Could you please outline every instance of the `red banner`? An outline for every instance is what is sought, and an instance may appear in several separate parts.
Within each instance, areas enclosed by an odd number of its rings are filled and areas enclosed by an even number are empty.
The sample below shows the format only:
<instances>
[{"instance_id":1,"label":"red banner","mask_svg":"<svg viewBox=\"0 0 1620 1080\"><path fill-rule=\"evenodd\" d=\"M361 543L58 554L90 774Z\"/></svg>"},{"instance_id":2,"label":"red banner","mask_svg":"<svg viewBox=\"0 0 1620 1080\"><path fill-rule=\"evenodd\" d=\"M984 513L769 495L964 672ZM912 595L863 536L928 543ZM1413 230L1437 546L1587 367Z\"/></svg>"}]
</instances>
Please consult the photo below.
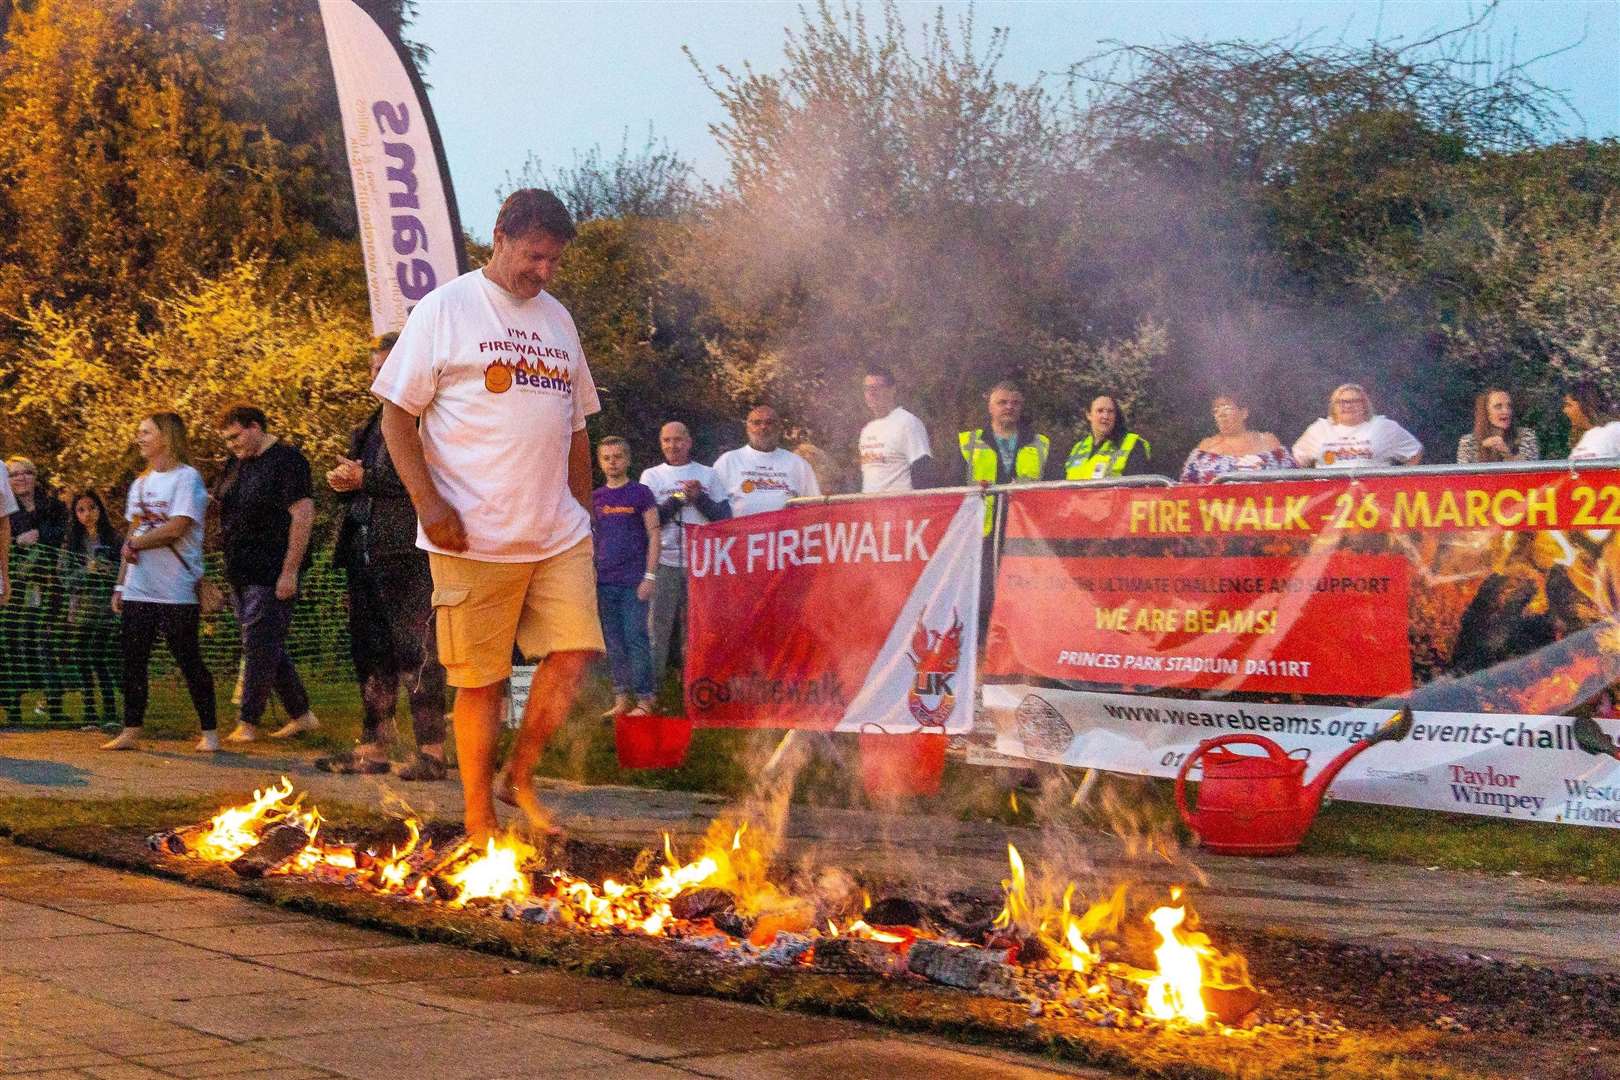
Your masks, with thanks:
<instances>
[{"instance_id":1,"label":"red banner","mask_svg":"<svg viewBox=\"0 0 1620 1080\"><path fill-rule=\"evenodd\" d=\"M986 650L986 673L1108 683L1137 687L1383 696L1411 689L1407 642L1408 562L1396 556L1332 553L1323 558L1245 557L1213 558L1005 558L998 579L996 609Z\"/></svg>"},{"instance_id":2,"label":"red banner","mask_svg":"<svg viewBox=\"0 0 1620 1080\"><path fill-rule=\"evenodd\" d=\"M889 731L966 731L972 720L983 506L981 495L948 494L809 505L686 529L689 601L686 688L689 714L699 725Z\"/></svg>"},{"instance_id":3,"label":"red banner","mask_svg":"<svg viewBox=\"0 0 1620 1080\"><path fill-rule=\"evenodd\" d=\"M1409 477L1308 480L1162 488L1119 488L1092 490L1032 489L1012 500L1019 513L1009 516L1006 537L1161 538L1250 536L1284 538L1357 532L1576 530L1620 528L1620 487L1612 470L1593 470L1588 478L1567 468L1538 472L1479 473L1464 475L1415 474Z\"/></svg>"},{"instance_id":4,"label":"red banner","mask_svg":"<svg viewBox=\"0 0 1620 1080\"><path fill-rule=\"evenodd\" d=\"M1150 488L1025 487L1006 495L1006 528L983 674L1000 679L1036 678L1107 691L1181 690L1274 698L1285 695L1352 702L1411 692L1414 705L1455 712L1559 713L1591 699L1620 662L1620 602L1611 583L1620 560L1620 473L1559 463L1538 470L1399 475L1361 479L1325 473L1319 479Z\"/></svg>"}]
</instances>

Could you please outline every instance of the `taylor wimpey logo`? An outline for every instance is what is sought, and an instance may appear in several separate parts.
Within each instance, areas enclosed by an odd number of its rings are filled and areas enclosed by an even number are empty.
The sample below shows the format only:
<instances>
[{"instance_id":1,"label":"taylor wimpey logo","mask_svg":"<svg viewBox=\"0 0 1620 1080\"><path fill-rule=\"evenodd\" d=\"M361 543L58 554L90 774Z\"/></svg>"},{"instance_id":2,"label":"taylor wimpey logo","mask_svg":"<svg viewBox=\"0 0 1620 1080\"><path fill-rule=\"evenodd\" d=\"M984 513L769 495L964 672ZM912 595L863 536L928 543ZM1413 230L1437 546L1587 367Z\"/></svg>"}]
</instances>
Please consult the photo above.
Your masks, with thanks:
<instances>
[{"instance_id":1,"label":"taylor wimpey logo","mask_svg":"<svg viewBox=\"0 0 1620 1080\"><path fill-rule=\"evenodd\" d=\"M959 664L963 622L953 609L950 627L943 631L929 629L920 619L907 657L915 667L915 677L907 697L908 711L920 726L943 728L955 708L954 678Z\"/></svg>"},{"instance_id":2,"label":"taylor wimpey logo","mask_svg":"<svg viewBox=\"0 0 1620 1080\"><path fill-rule=\"evenodd\" d=\"M515 362L500 360L493 361L485 368L484 381L487 391L497 394L505 393L514 386L571 395L572 387L571 373L564 367L553 367L538 361L531 364L527 359L520 359Z\"/></svg>"},{"instance_id":3,"label":"taylor wimpey logo","mask_svg":"<svg viewBox=\"0 0 1620 1080\"><path fill-rule=\"evenodd\" d=\"M1476 807L1490 807L1508 816L1519 814L1534 816L1540 813L1547 797L1530 793L1521 774L1499 771L1492 764L1482 767L1453 764L1447 767L1449 788L1454 802Z\"/></svg>"}]
</instances>

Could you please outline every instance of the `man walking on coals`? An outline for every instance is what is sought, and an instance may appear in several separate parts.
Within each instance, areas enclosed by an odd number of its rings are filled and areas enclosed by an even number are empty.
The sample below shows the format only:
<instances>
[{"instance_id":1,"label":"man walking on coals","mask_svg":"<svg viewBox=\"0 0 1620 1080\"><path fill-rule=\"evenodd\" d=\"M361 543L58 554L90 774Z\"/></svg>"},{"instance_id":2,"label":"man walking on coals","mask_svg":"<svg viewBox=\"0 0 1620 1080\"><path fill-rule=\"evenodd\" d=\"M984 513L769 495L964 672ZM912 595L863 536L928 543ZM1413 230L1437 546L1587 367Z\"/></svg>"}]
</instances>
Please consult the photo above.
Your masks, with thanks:
<instances>
[{"instance_id":1,"label":"man walking on coals","mask_svg":"<svg viewBox=\"0 0 1620 1080\"><path fill-rule=\"evenodd\" d=\"M550 191L523 189L510 194L498 214L490 263L432 291L415 307L371 389L383 399L382 430L393 464L415 504L420 524L417 545L429 553L439 656L457 693L452 714L470 839L480 844L498 829L493 798L503 683L511 672L513 646L539 662L517 738L499 785L537 831L551 828L534 792L532 775L546 742L569 713L587 662L604 648L597 612L590 533L592 473L585 418L600 408L573 320L546 289L575 230L565 206Z\"/></svg>"},{"instance_id":2,"label":"man walking on coals","mask_svg":"<svg viewBox=\"0 0 1620 1080\"><path fill-rule=\"evenodd\" d=\"M364 710L361 743L353 750L314 761L317 770L347 774L379 774L391 771L388 744L400 683L405 682L416 744L415 754L397 773L405 781L431 781L445 778L445 672L437 657L431 606L432 584L427 555L416 547L417 521L413 505L391 461L381 432L381 406L352 434L349 451L326 476L344 507L333 560L345 569L348 585L351 650ZM371 352L371 376L374 380L399 335L384 334Z\"/></svg>"}]
</instances>

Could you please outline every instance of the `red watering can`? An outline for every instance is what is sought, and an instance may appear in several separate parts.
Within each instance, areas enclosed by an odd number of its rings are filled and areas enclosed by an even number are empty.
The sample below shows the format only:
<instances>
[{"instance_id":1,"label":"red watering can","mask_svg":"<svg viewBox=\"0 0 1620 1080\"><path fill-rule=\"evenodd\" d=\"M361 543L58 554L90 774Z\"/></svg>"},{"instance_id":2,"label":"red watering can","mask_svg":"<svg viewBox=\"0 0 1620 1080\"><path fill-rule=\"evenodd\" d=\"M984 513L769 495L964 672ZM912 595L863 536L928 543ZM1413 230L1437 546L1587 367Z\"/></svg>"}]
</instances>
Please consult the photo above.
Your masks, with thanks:
<instances>
[{"instance_id":1,"label":"red watering can","mask_svg":"<svg viewBox=\"0 0 1620 1080\"><path fill-rule=\"evenodd\" d=\"M1182 818L1199 839L1200 846L1216 853L1238 855L1279 855L1293 852L1305 836L1317 812L1326 789L1342 768L1355 756L1379 742L1404 740L1414 720L1406 705L1368 737L1353 744L1331 761L1308 786L1303 782L1307 761L1293 756L1270 739L1253 734L1235 734L1202 741L1182 765L1176 777L1175 798ZM1189 809L1186 797L1187 775L1196 762L1204 763L1197 809ZM1232 744L1254 744L1266 750L1265 756L1238 754L1220 748Z\"/></svg>"}]
</instances>

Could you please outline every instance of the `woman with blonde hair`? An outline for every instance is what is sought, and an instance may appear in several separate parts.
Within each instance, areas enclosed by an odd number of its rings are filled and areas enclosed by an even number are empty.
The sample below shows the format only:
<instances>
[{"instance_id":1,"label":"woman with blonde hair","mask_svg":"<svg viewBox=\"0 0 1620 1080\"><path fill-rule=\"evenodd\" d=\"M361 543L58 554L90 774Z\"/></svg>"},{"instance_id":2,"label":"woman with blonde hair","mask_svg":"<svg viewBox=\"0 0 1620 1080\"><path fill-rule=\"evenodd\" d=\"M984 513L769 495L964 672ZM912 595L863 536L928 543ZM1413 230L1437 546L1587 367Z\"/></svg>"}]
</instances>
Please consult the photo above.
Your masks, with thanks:
<instances>
[{"instance_id":1,"label":"woman with blonde hair","mask_svg":"<svg viewBox=\"0 0 1620 1080\"><path fill-rule=\"evenodd\" d=\"M1456 463L1467 464L1540 460L1539 443L1535 432L1527 427L1516 426L1512 396L1507 391L1493 386L1476 396L1473 430L1459 439Z\"/></svg>"},{"instance_id":2,"label":"woman with blonde hair","mask_svg":"<svg viewBox=\"0 0 1620 1080\"><path fill-rule=\"evenodd\" d=\"M1293 445L1292 455L1300 467L1343 468L1419 464L1424 450L1418 439L1392 419L1375 413L1368 392L1360 384L1346 383L1336 388L1330 396L1329 415L1313 422Z\"/></svg>"},{"instance_id":3,"label":"woman with blonde hair","mask_svg":"<svg viewBox=\"0 0 1620 1080\"><path fill-rule=\"evenodd\" d=\"M202 538L208 495L201 476L190 464L185 425L175 412L158 412L141 421L134 440L148 467L132 484L127 501L128 535L122 548L120 577L112 599L113 610L122 616L124 723L122 733L102 746L111 751L137 748L148 698L148 663L157 638L162 637L181 672L201 725L200 751L219 751L213 677L202 660L199 638L200 616L198 585L203 573Z\"/></svg>"}]
</instances>

